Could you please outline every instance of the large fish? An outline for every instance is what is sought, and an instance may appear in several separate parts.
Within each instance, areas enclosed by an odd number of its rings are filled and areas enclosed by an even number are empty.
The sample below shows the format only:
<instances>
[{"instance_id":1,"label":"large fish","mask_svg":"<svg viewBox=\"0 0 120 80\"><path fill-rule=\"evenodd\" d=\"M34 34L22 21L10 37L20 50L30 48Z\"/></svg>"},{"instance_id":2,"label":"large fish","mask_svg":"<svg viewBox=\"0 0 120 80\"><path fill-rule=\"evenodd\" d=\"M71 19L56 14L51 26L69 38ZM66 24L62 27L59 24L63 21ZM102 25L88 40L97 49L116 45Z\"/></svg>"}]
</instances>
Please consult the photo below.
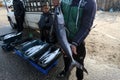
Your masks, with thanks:
<instances>
[{"instance_id":1,"label":"large fish","mask_svg":"<svg viewBox=\"0 0 120 80\"><path fill-rule=\"evenodd\" d=\"M58 55L60 54L60 53L59 49L58 49L53 52L49 54L52 54L48 57L44 63L45 64L47 64L51 61Z\"/></svg>"},{"instance_id":2,"label":"large fish","mask_svg":"<svg viewBox=\"0 0 120 80\"><path fill-rule=\"evenodd\" d=\"M59 48L54 51L50 52L50 50L47 51L39 60L41 64L47 64L53 60L56 56L60 54L60 49Z\"/></svg>"},{"instance_id":3,"label":"large fish","mask_svg":"<svg viewBox=\"0 0 120 80\"><path fill-rule=\"evenodd\" d=\"M17 36L22 34L22 32L18 32L20 33L15 34L17 33L11 33L4 36L4 40L7 39Z\"/></svg>"},{"instance_id":4,"label":"large fish","mask_svg":"<svg viewBox=\"0 0 120 80\"><path fill-rule=\"evenodd\" d=\"M34 46L31 48L29 48L26 52L25 50L25 54L28 55L25 57L29 58L37 54L37 52L44 48L44 47L48 45L46 44L42 44L44 45L38 45Z\"/></svg>"},{"instance_id":5,"label":"large fish","mask_svg":"<svg viewBox=\"0 0 120 80\"><path fill-rule=\"evenodd\" d=\"M74 67L76 67L84 71L88 74L87 70L85 69L83 65L79 63L75 60L74 59L72 55L73 54L70 46L71 46L67 39L65 28L64 22L64 18L62 12L61 10L60 12L60 8L56 7L55 10L54 16L55 20L54 18L54 24L56 32L56 35L58 40L60 44L62 49L64 50L65 54L69 57L71 61L69 69L70 72Z\"/></svg>"},{"instance_id":6,"label":"large fish","mask_svg":"<svg viewBox=\"0 0 120 80\"><path fill-rule=\"evenodd\" d=\"M48 51L45 52L39 59L39 61L41 61L46 58L49 53L50 53L51 49L51 46L48 50Z\"/></svg>"},{"instance_id":7,"label":"large fish","mask_svg":"<svg viewBox=\"0 0 120 80\"><path fill-rule=\"evenodd\" d=\"M56 56L60 54L60 49L59 48L54 51L47 54L45 58L42 59L44 60L41 60L42 65L43 64L47 64L53 60Z\"/></svg>"}]
</instances>

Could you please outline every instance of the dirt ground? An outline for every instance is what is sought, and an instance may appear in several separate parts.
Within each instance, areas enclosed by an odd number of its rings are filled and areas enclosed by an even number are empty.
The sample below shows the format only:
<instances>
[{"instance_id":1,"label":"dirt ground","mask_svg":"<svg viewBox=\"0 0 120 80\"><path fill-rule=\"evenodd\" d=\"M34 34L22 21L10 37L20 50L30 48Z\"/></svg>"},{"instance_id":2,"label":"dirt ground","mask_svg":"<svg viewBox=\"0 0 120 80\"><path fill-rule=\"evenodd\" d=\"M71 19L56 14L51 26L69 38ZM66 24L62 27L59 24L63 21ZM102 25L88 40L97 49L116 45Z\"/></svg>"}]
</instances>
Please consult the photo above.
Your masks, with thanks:
<instances>
[{"instance_id":1,"label":"dirt ground","mask_svg":"<svg viewBox=\"0 0 120 80\"><path fill-rule=\"evenodd\" d=\"M96 16L93 27L95 24L96 26L96 27L92 29L89 35L86 39L87 56L86 57L85 62L85 66L87 69L89 73L89 75L84 74L86 75L85 76L84 80L120 80L120 34L120 27L119 29L120 21L120 12L111 12L113 13L98 11L96 15ZM0 34L4 34L3 27L4 25L4 28L8 28L10 29L12 28L8 27L9 24L6 17L6 13L4 9L2 8L0 8ZM43 80L57 80L53 74L53 72L54 70L54 75L55 74L60 71L61 65L62 64L61 60L60 60L58 65L47 75L49 76L44 76ZM76 80L75 73L75 68L74 68L71 73L72 73L69 78L69 80ZM35 78L35 76L34 75L34 79L31 78L27 79L21 78L17 80L19 80L38 80L42 80L42 77L41 79ZM5 80L9 80L9 78L3 79L1 77L0 79ZM10 79L12 80L16 80L17 79ZM37 72L36 74L39 76L39 75ZM34 70L31 75L34 73ZM1 76L3 74L1 73L0 73ZM0 58L2 59L1 56ZM2 66L4 66L3 64ZM4 78L4 76L2 77ZM9 77L8 75L7 77Z\"/></svg>"},{"instance_id":2,"label":"dirt ground","mask_svg":"<svg viewBox=\"0 0 120 80\"><path fill-rule=\"evenodd\" d=\"M92 70L90 69L90 72L92 73L92 71L93 70L94 75L95 75L96 79L91 79L90 78L90 76L85 80L115 80L120 80L119 74L120 72L120 34L119 36L120 32L120 27L119 29L120 21L120 12L115 12L111 13L107 12L98 11L96 17L94 24L95 25L97 25L91 32L90 34L86 40L86 44L88 55L87 53L86 63L87 65L91 63L91 61L89 61L89 59L92 60L93 65L92 65L93 67ZM92 67L89 66L89 68L90 68ZM99 76L99 79L97 79L98 78ZM92 74L89 74L91 75L92 75ZM95 70L95 73L94 72Z\"/></svg>"},{"instance_id":3,"label":"dirt ground","mask_svg":"<svg viewBox=\"0 0 120 80\"><path fill-rule=\"evenodd\" d=\"M88 52L89 58L94 59L100 62L107 64L114 64L118 66L119 69L120 67L120 61L119 63L120 59L120 34L119 36L120 32L120 13L118 12L111 13L107 12L99 12L101 11L97 12L96 18L94 24L98 25L92 30L90 34L86 40L87 45L86 46L88 50Z\"/></svg>"}]
</instances>

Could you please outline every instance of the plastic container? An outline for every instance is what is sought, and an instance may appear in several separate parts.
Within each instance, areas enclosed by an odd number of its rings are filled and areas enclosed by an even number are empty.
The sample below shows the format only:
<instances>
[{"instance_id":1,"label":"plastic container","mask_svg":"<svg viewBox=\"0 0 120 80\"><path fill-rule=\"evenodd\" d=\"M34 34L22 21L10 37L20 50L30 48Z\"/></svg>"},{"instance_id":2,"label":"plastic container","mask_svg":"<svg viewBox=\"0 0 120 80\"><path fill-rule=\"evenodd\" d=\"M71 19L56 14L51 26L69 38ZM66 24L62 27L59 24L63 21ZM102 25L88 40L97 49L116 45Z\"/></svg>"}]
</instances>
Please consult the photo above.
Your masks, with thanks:
<instances>
[{"instance_id":1,"label":"plastic container","mask_svg":"<svg viewBox=\"0 0 120 80\"><path fill-rule=\"evenodd\" d=\"M57 50L58 49L60 49L47 43L43 42L40 40L33 40L31 41L26 41L21 44L16 46L14 50L17 55L18 55L27 61L38 70L44 74L48 74L49 70L57 64L57 61L60 56L60 50L58 54L59 55L54 56L52 60L51 58L51 61L47 64L41 64L39 60L40 57L45 54L45 52L49 50L49 48L51 48L51 52ZM46 46L37 52L36 51L35 55L31 56L33 57L28 57L25 53L25 51L34 46L39 45L43 45L46 44Z\"/></svg>"},{"instance_id":2,"label":"plastic container","mask_svg":"<svg viewBox=\"0 0 120 80\"><path fill-rule=\"evenodd\" d=\"M25 60L27 61L40 72L46 75L48 74L49 70L53 68L53 67L57 65L58 61L57 60L52 63L52 64L45 68L42 67L35 62L29 59L27 59L24 57L23 56L21 52L18 50L16 49L14 50L17 55L21 57Z\"/></svg>"}]
</instances>

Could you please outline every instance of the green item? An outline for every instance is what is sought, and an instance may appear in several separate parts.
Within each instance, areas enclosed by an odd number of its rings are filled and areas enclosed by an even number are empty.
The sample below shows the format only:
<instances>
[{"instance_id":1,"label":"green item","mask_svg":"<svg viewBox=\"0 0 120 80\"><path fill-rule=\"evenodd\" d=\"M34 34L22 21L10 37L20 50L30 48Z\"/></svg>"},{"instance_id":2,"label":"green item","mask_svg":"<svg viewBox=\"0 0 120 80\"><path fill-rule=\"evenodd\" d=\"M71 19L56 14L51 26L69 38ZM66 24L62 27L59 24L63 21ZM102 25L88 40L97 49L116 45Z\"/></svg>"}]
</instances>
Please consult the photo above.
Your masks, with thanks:
<instances>
[{"instance_id":1,"label":"green item","mask_svg":"<svg viewBox=\"0 0 120 80\"><path fill-rule=\"evenodd\" d=\"M31 33L29 33L29 38L33 38L33 34Z\"/></svg>"},{"instance_id":2,"label":"green item","mask_svg":"<svg viewBox=\"0 0 120 80\"><path fill-rule=\"evenodd\" d=\"M61 9L62 8L63 13L66 27L68 31L68 34L67 35L69 39L73 39L73 38L78 31L81 26L80 27L80 22L82 21L80 21L82 16L83 10L83 8L79 8L79 17L78 15L79 19L78 17L78 22L76 26L76 21L78 10L78 6L71 6L71 0L67 1L69 0L62 0L61 5L62 5Z\"/></svg>"}]
</instances>

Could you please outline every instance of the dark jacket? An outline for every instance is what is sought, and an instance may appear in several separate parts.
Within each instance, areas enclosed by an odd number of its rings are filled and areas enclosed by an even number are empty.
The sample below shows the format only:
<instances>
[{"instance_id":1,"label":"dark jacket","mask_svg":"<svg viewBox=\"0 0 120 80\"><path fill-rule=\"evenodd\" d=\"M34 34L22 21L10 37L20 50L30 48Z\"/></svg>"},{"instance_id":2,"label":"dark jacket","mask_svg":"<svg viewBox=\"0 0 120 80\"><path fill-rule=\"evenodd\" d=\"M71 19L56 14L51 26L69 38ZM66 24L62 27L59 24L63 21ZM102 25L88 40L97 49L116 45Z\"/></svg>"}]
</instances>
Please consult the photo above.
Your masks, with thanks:
<instances>
[{"instance_id":1,"label":"dark jacket","mask_svg":"<svg viewBox=\"0 0 120 80\"><path fill-rule=\"evenodd\" d=\"M44 13L42 14L39 22L38 23L40 29L50 29L50 27L51 27L53 23L53 19L52 14L48 12L49 13Z\"/></svg>"},{"instance_id":2,"label":"dark jacket","mask_svg":"<svg viewBox=\"0 0 120 80\"><path fill-rule=\"evenodd\" d=\"M14 13L15 17L22 17L23 16L24 18L25 13L25 9L22 2L19 0L13 0Z\"/></svg>"},{"instance_id":3,"label":"dark jacket","mask_svg":"<svg viewBox=\"0 0 120 80\"><path fill-rule=\"evenodd\" d=\"M80 19L78 21L78 25L76 29L76 16L74 15L77 15L78 5L80 0L69 0L73 2L72 3L65 1L67 0L62 0L62 9L65 20L65 24L67 24L67 26L66 26L68 29L70 33L68 34L73 35L69 37L68 35L68 39L70 39L72 43L76 45L76 46L82 43L87 36L88 35L92 25L93 25L93 21L95 17L96 11L96 4L95 0L83 0L83 2L80 9L82 8L82 14L80 11ZM68 10L68 7L72 8ZM69 16L69 20L68 18Z\"/></svg>"}]
</instances>

